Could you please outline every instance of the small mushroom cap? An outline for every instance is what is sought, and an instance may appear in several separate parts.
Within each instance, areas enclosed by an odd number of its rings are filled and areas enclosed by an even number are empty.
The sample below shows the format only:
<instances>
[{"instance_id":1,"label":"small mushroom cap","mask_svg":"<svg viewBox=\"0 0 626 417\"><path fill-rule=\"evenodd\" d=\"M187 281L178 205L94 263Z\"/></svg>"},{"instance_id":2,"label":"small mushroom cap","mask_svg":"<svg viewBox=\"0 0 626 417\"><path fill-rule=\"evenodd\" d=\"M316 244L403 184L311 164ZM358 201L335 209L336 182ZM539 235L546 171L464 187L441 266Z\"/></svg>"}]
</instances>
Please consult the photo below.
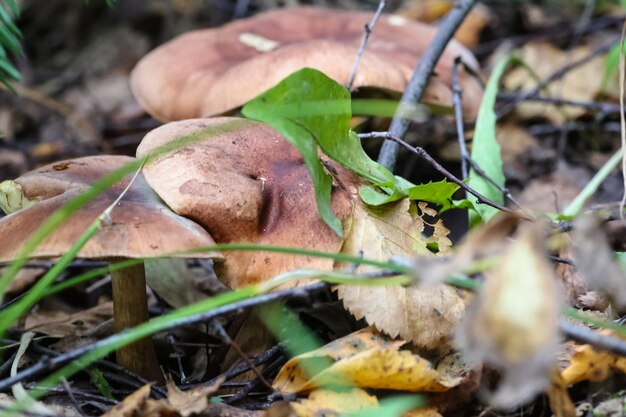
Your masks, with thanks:
<instances>
[{"instance_id":1,"label":"small mushroom cap","mask_svg":"<svg viewBox=\"0 0 626 417\"><path fill-rule=\"evenodd\" d=\"M142 59L132 73L131 86L138 101L153 116L164 121L219 115L239 107L276 84L286 76L305 67L318 69L342 84L347 83L366 24L372 18L370 13L334 10L311 7L295 7L274 10L228 24L216 29L199 30L182 35L159 47ZM400 92L404 90L411 77L418 59L435 36L436 27L395 16L383 16L376 25L360 62L353 88L372 87ZM451 71L455 57L460 56L471 68L478 69L478 64L471 52L453 39L446 48L435 69L436 77L432 77L422 101L433 104L452 106ZM461 70L460 80L463 91L464 115L472 119L477 114L483 90L477 81Z\"/></svg>"},{"instance_id":2,"label":"small mushroom cap","mask_svg":"<svg viewBox=\"0 0 626 417\"><path fill-rule=\"evenodd\" d=\"M202 227L183 217L177 215L164 205L140 174L120 202L111 212L110 220L105 221L100 229L79 252L79 257L88 258L140 258L161 255L215 244L212 238ZM0 261L4 262L16 259L23 244L53 212L88 188L94 182L113 170L134 160L129 156L93 156L53 163L30 172L12 181L3 182L16 193L21 194L23 200L29 202L27 206L0 219ZM40 244L30 257L36 258L59 257L66 253L90 225L120 194L128 184L132 174L105 191L76 212ZM214 252L183 255L189 257L206 257L221 259L221 254Z\"/></svg>"},{"instance_id":3,"label":"small mushroom cap","mask_svg":"<svg viewBox=\"0 0 626 417\"><path fill-rule=\"evenodd\" d=\"M143 172L149 184L175 212L192 219L206 228L218 243L244 242L312 249L337 253L344 242L321 218L317 210L313 184L306 166L298 151L277 132L267 125L245 119L229 118L187 120L169 123L150 132L139 145L137 154L140 158L154 149L184 136L193 135L198 140L175 151L158 157L144 167ZM334 260L260 251L226 252L224 265L217 271L219 278L232 288L264 281L286 271L303 268L332 270ZM357 200L355 196L360 180L355 175L332 162L327 161L336 183L333 188L332 209L340 220L349 220ZM237 127L226 133L223 128L228 123ZM344 231L349 225L349 221L344 221Z\"/></svg>"}]
</instances>

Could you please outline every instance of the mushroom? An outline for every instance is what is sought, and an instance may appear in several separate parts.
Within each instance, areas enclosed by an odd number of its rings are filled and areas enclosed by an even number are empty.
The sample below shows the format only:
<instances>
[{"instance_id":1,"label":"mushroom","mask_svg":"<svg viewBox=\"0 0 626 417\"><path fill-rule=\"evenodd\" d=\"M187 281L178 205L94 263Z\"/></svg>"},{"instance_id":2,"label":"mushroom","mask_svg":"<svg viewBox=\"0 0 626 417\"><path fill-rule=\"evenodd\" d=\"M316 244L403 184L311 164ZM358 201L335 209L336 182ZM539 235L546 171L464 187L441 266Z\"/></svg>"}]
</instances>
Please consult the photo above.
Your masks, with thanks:
<instances>
[{"instance_id":1,"label":"mushroom","mask_svg":"<svg viewBox=\"0 0 626 417\"><path fill-rule=\"evenodd\" d=\"M140 174L100 229L78 253L78 257L104 259L114 263L126 258L145 258L214 245L213 239L202 227L183 217L177 215L164 205ZM0 220L1 237L0 241L0 262L6 262L17 258L22 244L54 211L85 190L95 181L109 172L134 159L126 156L92 156L54 163L32 171L14 180L5 181L0 184L0 200L2 208L10 214ZM66 253L88 227L120 194L130 182L128 177L108 189L76 212L41 243L29 258L56 258ZM146 285L143 263L135 266L111 271L114 308L114 318L116 331L135 326L148 320ZM118 364L150 380L162 380L160 370L152 340L148 338L117 350ZM205 257L221 260L221 255L214 252L178 255L182 257Z\"/></svg>"},{"instance_id":2,"label":"mushroom","mask_svg":"<svg viewBox=\"0 0 626 417\"><path fill-rule=\"evenodd\" d=\"M196 139L193 144L180 147L177 151L157 157L143 167L143 172L148 183L175 212L191 219L205 227L217 243L244 242L312 249L338 253L344 241L321 218L317 209L313 184L307 168L299 152L277 132L267 125L246 119L222 118L180 120L164 125L148 133L139 146L137 152L138 157L144 157L154 149L172 142L178 138L193 135ZM219 278L233 289L264 281L286 271L302 268L332 270L334 260L262 251L230 252L224 254L225 261L216 270ZM332 196L332 209L339 219L343 220L344 232L350 225L349 219L358 200L356 193L361 181L357 176L334 162L326 160L325 165L335 180ZM236 131L224 132L223 126L235 120L239 121Z\"/></svg>"},{"instance_id":3,"label":"mushroom","mask_svg":"<svg viewBox=\"0 0 626 417\"><path fill-rule=\"evenodd\" d=\"M342 84L347 83L365 25L371 17L369 13L326 9L311 7L296 7L274 10L227 24L219 28L194 31L180 36L159 47L142 59L132 73L131 86L137 100L153 116L164 121L219 115L237 108L271 87L288 75L304 67L311 67L321 71ZM353 88L369 87L400 92L404 90L411 77L418 59L435 35L437 27L391 15L380 18L360 61ZM469 67L478 70L478 64L471 52L453 39L446 48L435 69L436 76L432 77L423 97L423 102L448 106L452 106L451 71L456 56L460 56ZM463 106L465 115L472 119L477 113L483 93L478 81L464 71L460 71L460 82L463 88Z\"/></svg>"}]
</instances>

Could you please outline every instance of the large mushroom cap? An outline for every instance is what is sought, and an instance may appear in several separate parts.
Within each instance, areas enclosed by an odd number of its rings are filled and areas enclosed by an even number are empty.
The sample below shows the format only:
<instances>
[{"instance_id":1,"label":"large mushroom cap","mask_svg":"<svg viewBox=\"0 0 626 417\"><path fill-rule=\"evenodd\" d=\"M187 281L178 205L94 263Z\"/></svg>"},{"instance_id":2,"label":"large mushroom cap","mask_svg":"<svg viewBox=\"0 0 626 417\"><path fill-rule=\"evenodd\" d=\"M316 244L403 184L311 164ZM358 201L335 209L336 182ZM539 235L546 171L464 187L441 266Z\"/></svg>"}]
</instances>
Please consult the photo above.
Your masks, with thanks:
<instances>
[{"instance_id":1,"label":"large mushroom cap","mask_svg":"<svg viewBox=\"0 0 626 417\"><path fill-rule=\"evenodd\" d=\"M79 257L90 258L108 258L112 257L135 258L164 255L173 252L214 245L213 239L202 227L183 217L177 215L164 205L140 173L124 197L112 211L110 218L87 244L79 251ZM0 188L11 192L10 201L25 202L24 207L0 219L0 261L5 262L16 258L24 242L54 211L85 190L94 182L109 172L134 159L126 156L92 156L54 163L30 172L13 181L5 181ZM120 194L129 183L131 175L107 190L75 213L40 244L30 256L34 258L57 257L66 253L88 227ZM184 256L221 258L220 254L214 252L185 255Z\"/></svg>"},{"instance_id":2,"label":"large mushroom cap","mask_svg":"<svg viewBox=\"0 0 626 417\"><path fill-rule=\"evenodd\" d=\"M145 156L152 150L182 137L195 137L194 143L186 145L175 151L158 157L144 167L144 174L148 182L174 211L203 225L219 243L236 242L247 242L339 252L344 241L320 218L316 205L313 184L306 166L298 151L272 128L264 124L244 119L228 118L186 120L167 124L152 131L144 138L137 151L139 157ZM249 252L224 252L225 261L218 273L221 279L232 288L263 281L283 272L299 268L332 269L334 260L257 251ZM333 162L327 162L337 182L333 188L332 207L338 218L345 220L352 214L359 178ZM225 126L236 126L226 132Z\"/></svg>"},{"instance_id":3,"label":"large mushroom cap","mask_svg":"<svg viewBox=\"0 0 626 417\"><path fill-rule=\"evenodd\" d=\"M254 17L233 22L216 29L199 30L180 36L156 49L142 59L132 74L131 85L137 99L147 111L160 120L167 121L217 115L236 108L265 91L293 72L304 67L310 67L320 70L342 84L347 83L365 25L372 18L370 13L334 10L309 7L297 7L270 11ZM378 22L363 54L353 87L372 87L402 92L410 79L417 61L436 33L436 27L404 19L397 16L383 16ZM459 43L452 39L435 68L436 76L432 78L423 98L423 102L451 106L451 70L455 57L460 56L471 67L478 69L477 61L470 52ZM475 79L461 71L465 115L472 118L476 115L482 95L481 87Z\"/></svg>"}]
</instances>

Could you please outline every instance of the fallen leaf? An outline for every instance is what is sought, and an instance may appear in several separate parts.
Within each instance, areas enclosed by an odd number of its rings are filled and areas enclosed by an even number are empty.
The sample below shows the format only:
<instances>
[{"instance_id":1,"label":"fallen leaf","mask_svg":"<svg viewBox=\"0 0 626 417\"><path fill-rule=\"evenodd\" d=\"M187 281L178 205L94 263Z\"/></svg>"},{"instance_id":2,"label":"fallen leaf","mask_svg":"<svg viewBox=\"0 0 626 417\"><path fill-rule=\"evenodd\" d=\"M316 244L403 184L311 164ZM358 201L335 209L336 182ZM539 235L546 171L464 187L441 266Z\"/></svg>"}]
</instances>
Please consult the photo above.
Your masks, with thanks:
<instances>
[{"instance_id":1,"label":"fallen leaf","mask_svg":"<svg viewBox=\"0 0 626 417\"><path fill-rule=\"evenodd\" d=\"M590 296L589 289L587 284L582 276L572 264L563 262L556 265L556 275L565 291L565 298L570 305L577 306L583 304L587 307L591 307L592 303L596 304ZM571 249L568 246L559 250L559 257L563 259L572 259L573 257ZM564 234L563 238L570 240L568 236Z\"/></svg>"},{"instance_id":2,"label":"fallen leaf","mask_svg":"<svg viewBox=\"0 0 626 417\"><path fill-rule=\"evenodd\" d=\"M59 338L64 338L72 336L79 337L92 335L96 332L98 327L113 317L113 302L106 302L91 308L74 313L70 313L58 310L51 311L47 310L40 310L27 316L24 326L25 330L32 331L49 336Z\"/></svg>"},{"instance_id":3,"label":"fallen leaf","mask_svg":"<svg viewBox=\"0 0 626 417\"><path fill-rule=\"evenodd\" d=\"M544 232L543 223L522 223L513 243L506 250L495 267L485 273L486 279L477 298L468 310L468 314L457 328L457 344L474 360L490 363L502 372L503 377L497 389L490 397L490 402L496 407L509 407L519 402L527 401L549 384L551 370L555 365L559 337L558 324L561 302L552 268L547 259L544 243Z\"/></svg>"},{"instance_id":4,"label":"fallen leaf","mask_svg":"<svg viewBox=\"0 0 626 417\"><path fill-rule=\"evenodd\" d=\"M46 268L34 267L29 267L27 266L20 269L16 276L12 279L6 291L6 292L10 294L21 293L23 292L36 282L39 277L44 274L47 270ZM0 268L0 275L4 272L5 268Z\"/></svg>"},{"instance_id":5,"label":"fallen leaf","mask_svg":"<svg viewBox=\"0 0 626 417\"><path fill-rule=\"evenodd\" d=\"M177 308L188 305L206 298L207 294L201 291L196 284L193 274L187 267L185 260L181 259L146 259L144 262L147 285L171 306Z\"/></svg>"},{"instance_id":6,"label":"fallen leaf","mask_svg":"<svg viewBox=\"0 0 626 417\"><path fill-rule=\"evenodd\" d=\"M209 403L210 397L218 391L221 385L225 381L225 376L221 376L213 383L209 385L201 385L186 391L182 391L176 386L171 377L167 378L166 384L168 392L167 400L171 406L183 417L187 417L193 414L200 413L206 409Z\"/></svg>"},{"instance_id":7,"label":"fallen leaf","mask_svg":"<svg viewBox=\"0 0 626 417\"><path fill-rule=\"evenodd\" d=\"M547 393L551 409L555 417L576 417L576 409L567 391L567 385L559 372L555 370L552 375L552 381Z\"/></svg>"},{"instance_id":8,"label":"fallen leaf","mask_svg":"<svg viewBox=\"0 0 626 417\"><path fill-rule=\"evenodd\" d=\"M605 230L599 218L592 214L580 216L575 222L572 238L574 258L578 270L592 289L596 290L608 297L615 312L620 313L626 311L626 273L615 261Z\"/></svg>"},{"instance_id":9,"label":"fallen leaf","mask_svg":"<svg viewBox=\"0 0 626 417\"><path fill-rule=\"evenodd\" d=\"M337 293L347 309L358 319L365 318L367 322L393 337L399 336L414 343L418 347L445 349L447 338L464 311L464 303L453 288L440 284L436 285L402 287L398 286L379 287L353 286L337 286ZM417 254L433 256L426 248L427 241L421 234L424 228L424 223L414 210L414 206L406 199L376 208L356 204L350 231L342 248L343 253L354 255L362 253L364 257L371 259L386 260L393 256L413 257ZM373 269L361 265L357 271L364 273Z\"/></svg>"},{"instance_id":10,"label":"fallen leaf","mask_svg":"<svg viewBox=\"0 0 626 417\"><path fill-rule=\"evenodd\" d=\"M368 394L363 390L355 388L351 390L342 392L337 392L326 390L316 390L311 392L308 398L297 402L292 402L291 406L299 417L314 417L335 415L362 410L378 406L378 402L377 398Z\"/></svg>"},{"instance_id":11,"label":"fallen leaf","mask_svg":"<svg viewBox=\"0 0 626 417\"><path fill-rule=\"evenodd\" d=\"M574 353L570 359L570 363L561 373L564 383L568 386L583 381L604 381L614 369L626 374L626 358L604 351L595 350L593 346L586 344L574 346ZM611 330L604 330L599 333L606 335L615 335Z\"/></svg>"},{"instance_id":12,"label":"fallen leaf","mask_svg":"<svg viewBox=\"0 0 626 417\"><path fill-rule=\"evenodd\" d=\"M135 392L126 397L123 401L112 408L101 417L179 417L180 415L174 410L164 400L155 400L150 398L150 385L146 384Z\"/></svg>"},{"instance_id":13,"label":"fallen leaf","mask_svg":"<svg viewBox=\"0 0 626 417\"><path fill-rule=\"evenodd\" d=\"M588 62L569 71L559 80L549 85L541 94L548 96L554 96L570 100L593 101L594 97L600 92L604 67L603 57L599 56ZM540 79L544 79L558 69L570 63L589 55L591 48L587 45L580 46L570 51L564 51L546 42L528 42L520 49L519 54L524 62L535 72ZM524 102L517 105L517 111L522 118L545 117L555 123L561 123L568 119L578 117L586 112L582 107L563 106L557 107L549 104ZM535 87L537 83L525 68L520 67L511 71L505 78L504 85L508 90L529 90Z\"/></svg>"},{"instance_id":14,"label":"fallen leaf","mask_svg":"<svg viewBox=\"0 0 626 417\"><path fill-rule=\"evenodd\" d=\"M274 380L274 388L283 392L302 392L326 385L348 385L363 388L388 389L421 392L442 392L453 386L457 385L459 381L448 380L449 386L439 380L439 374L428 361L407 350L399 350L404 341L392 340L377 334L369 328L337 340L317 350L300 355L287 362ZM316 370L316 365L323 368L325 359L331 359L331 365L323 369ZM314 369L315 375L308 375Z\"/></svg>"}]
</instances>

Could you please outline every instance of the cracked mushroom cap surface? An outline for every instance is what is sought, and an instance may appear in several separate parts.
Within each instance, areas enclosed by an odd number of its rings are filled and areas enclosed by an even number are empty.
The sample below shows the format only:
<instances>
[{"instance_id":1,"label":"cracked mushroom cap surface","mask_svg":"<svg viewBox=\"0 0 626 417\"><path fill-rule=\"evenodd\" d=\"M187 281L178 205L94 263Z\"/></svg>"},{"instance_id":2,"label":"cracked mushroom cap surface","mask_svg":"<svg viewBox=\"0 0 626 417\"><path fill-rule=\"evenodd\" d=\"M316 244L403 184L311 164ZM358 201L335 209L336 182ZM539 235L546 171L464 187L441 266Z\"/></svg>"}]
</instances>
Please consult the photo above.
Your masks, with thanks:
<instances>
[{"instance_id":1,"label":"cracked mushroom cap surface","mask_svg":"<svg viewBox=\"0 0 626 417\"><path fill-rule=\"evenodd\" d=\"M239 107L276 84L286 76L305 67L318 69L343 85L347 83L366 24L371 18L371 13L325 9L305 6L272 10L250 18L238 20L217 28L193 31L182 35L158 47L140 61L131 76L131 86L136 98L149 113L163 121L178 120L223 114ZM373 31L360 62L352 88L368 87L402 92L408 84L418 60L435 35L437 28L431 25L408 20L398 16L382 15ZM422 99L426 103L452 107L451 72L455 57L460 56L469 67L478 70L478 63L470 51L453 39L448 44L437 65ZM463 89L464 117L472 118L476 117L482 96L482 86L470 75L460 68L460 82Z\"/></svg>"},{"instance_id":2,"label":"cracked mushroom cap surface","mask_svg":"<svg viewBox=\"0 0 626 417\"><path fill-rule=\"evenodd\" d=\"M262 123L236 118L212 118L187 120L169 123L148 133L139 146L137 156L143 157L156 148L173 142L180 138L194 138L194 142L183 146L173 152L159 156L143 168L144 175L151 186L176 213L187 217L204 226L218 243L243 242L303 248L338 253L344 240L324 223L317 210L312 180L305 164L297 150L272 128ZM217 274L223 282L233 288L264 281L287 271L304 268L332 270L334 260L278 253L255 251L224 251L225 262L217 267ZM360 181L357 176L331 161L325 161L334 178L332 208L337 217L343 221L345 237L357 199L356 194Z\"/></svg>"},{"instance_id":3,"label":"cracked mushroom cap surface","mask_svg":"<svg viewBox=\"0 0 626 417\"><path fill-rule=\"evenodd\" d=\"M102 227L80 251L78 257L87 258L140 258L160 255L216 244L210 235L200 226L170 210L147 184L142 174L139 174L126 194L113 210L108 221L104 221ZM91 156L53 163L29 172L14 180L5 181L0 184L0 206L11 213L0 219L0 261L5 262L16 258L23 244L53 212L88 188L93 183L111 171L134 160L125 156ZM41 243L29 257L34 258L58 257L64 255L99 215L119 196L132 178L132 174L123 179L78 210ZM214 252L205 252L180 256L221 259L221 254Z\"/></svg>"}]
</instances>

